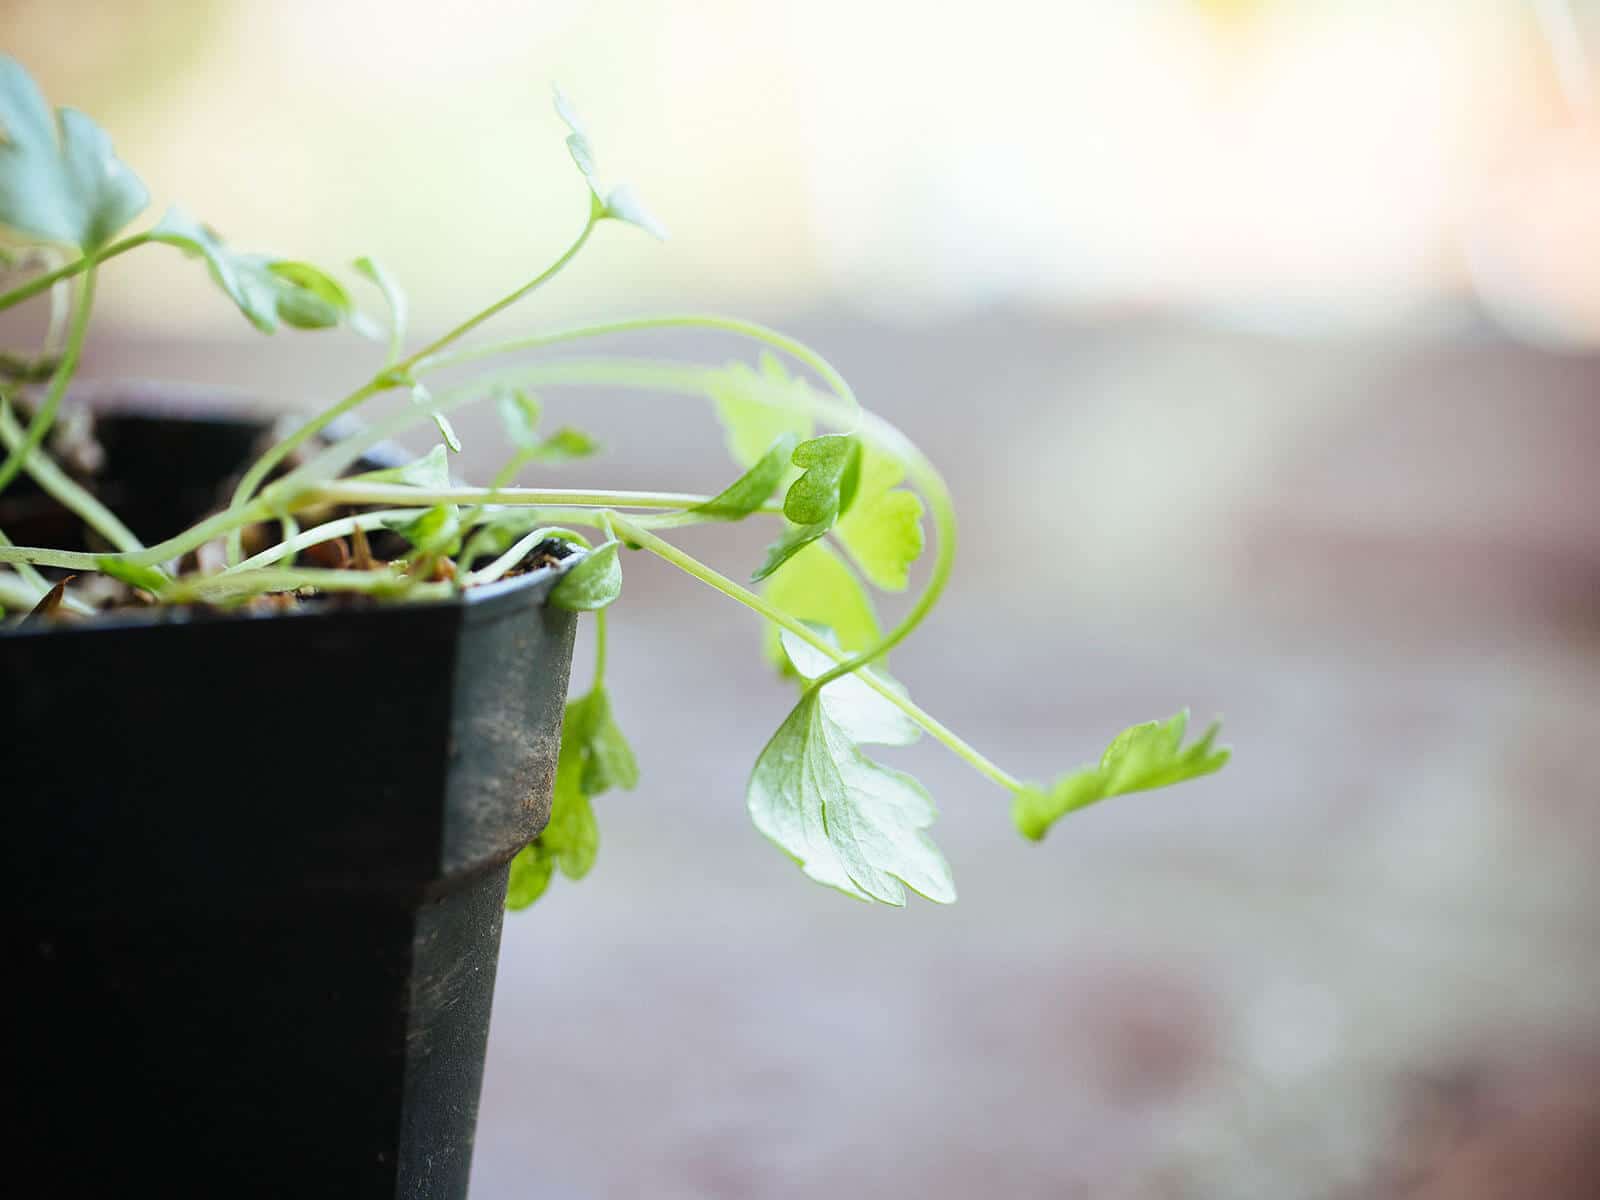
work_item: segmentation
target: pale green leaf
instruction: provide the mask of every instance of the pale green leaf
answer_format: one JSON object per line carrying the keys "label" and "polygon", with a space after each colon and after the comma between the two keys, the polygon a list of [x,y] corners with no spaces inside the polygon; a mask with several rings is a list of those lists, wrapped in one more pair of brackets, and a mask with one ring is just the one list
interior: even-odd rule
{"label": "pale green leaf", "polygon": [[[878,642],[881,629],[870,596],[850,567],[825,543],[817,540],[799,551],[783,569],[770,576],[761,591],[767,601],[792,618],[830,628],[844,651],[859,652]],[[789,665],[779,642],[778,626],[768,622],[766,628],[767,655],[780,669]]]}
{"label": "pale green leaf", "polygon": [[903,591],[909,583],[909,569],[925,550],[925,535],[922,521],[925,509],[921,496],[897,486],[905,478],[905,468],[899,461],[870,445],[864,449],[859,489],[854,505],[838,520],[834,532],[866,576],[876,587],[888,591]]}
{"label": "pale green leaf", "polygon": [[354,481],[381,483],[396,483],[431,490],[445,490],[451,487],[446,448],[442,445],[435,445],[427,454],[399,466],[371,471],[352,477]]}
{"label": "pale green leaf", "polygon": [[1080,769],[1061,777],[1049,786],[1028,784],[1013,795],[1013,819],[1020,832],[1031,839],[1040,840],[1060,817],[1112,796],[1164,787],[1221,770],[1231,756],[1230,748],[1213,745],[1220,726],[1214,722],[1198,739],[1186,746],[1182,745],[1190,714],[1185,709],[1166,721],[1146,723],[1127,728],[1111,742],[1097,765]]}
{"label": "pale green leaf", "polygon": [[506,388],[498,392],[496,402],[499,415],[509,441],[520,450],[529,450],[538,446],[542,440],[538,430],[542,414],[542,406],[538,398],[521,389]]}
{"label": "pale green leaf", "polygon": [[569,427],[563,427],[528,450],[522,456],[527,461],[553,465],[594,456],[602,450],[600,444],[587,434]]}
{"label": "pale green leaf", "polygon": [[755,827],[798,862],[808,877],[853,896],[903,906],[907,887],[938,903],[953,903],[956,891],[948,864],[925,831],[937,815],[929,795],[913,777],[869,760],[819,693],[807,693],[760,755],[748,786],[747,803]]}
{"label": "pale green leaf", "polygon": [[87,254],[102,247],[147,206],[150,194],[136,175],[116,156],[108,135],[85,114],[65,106],[52,112],[33,80],[15,59],[0,54],[0,225],[32,238],[76,247]]}
{"label": "pale green leaf", "polygon": [[661,241],[668,240],[669,234],[665,226],[645,208],[629,185],[618,185],[611,190],[605,201],[605,217],[635,226]]}
{"label": "pale green leaf", "polygon": [[549,602],[561,608],[577,611],[593,611],[607,607],[617,599],[622,589],[622,570],[620,562],[620,544],[615,540],[606,542],[586,553],[567,569],[550,593]]}
{"label": "pale green leaf", "polygon": [[409,307],[406,294],[395,279],[379,262],[367,255],[354,260],[352,265],[355,270],[379,288],[390,311],[389,357],[391,361],[400,358],[408,326]]}
{"label": "pale green leaf", "polygon": [[739,520],[760,509],[770,498],[789,472],[791,455],[796,445],[795,434],[783,433],[772,445],[763,456],[742,475],[715,497],[689,510],[694,513],[723,520]]}
{"label": "pale green leaf", "polygon": [[247,318],[262,332],[272,333],[280,322],[302,329],[327,328],[354,317],[355,309],[347,293],[332,277],[310,264],[264,255],[233,251],[215,231],[173,206],[150,231],[151,240],[175,246],[189,255],[204,257],[213,278]]}
{"label": "pale green leaf", "polygon": [[[821,692],[824,704],[830,715],[856,742],[900,746],[914,744],[922,735],[922,729],[903,710],[869,686],[857,672],[827,683]],[[820,677],[837,664],[833,658],[801,639],[793,631],[784,630],[781,635],[782,649],[798,675],[808,681]],[[876,677],[896,694],[904,698],[906,692],[900,684],[875,670]],[[830,644],[838,648],[832,632],[818,627],[816,631]]]}
{"label": "pale green leaf", "polygon": [[743,363],[732,363],[708,375],[706,387],[726,434],[727,446],[735,462],[747,469],[760,460],[776,440],[791,434],[798,442],[811,438],[816,425],[804,404],[809,391],[803,381],[792,378],[774,354],[762,353],[758,371]]}

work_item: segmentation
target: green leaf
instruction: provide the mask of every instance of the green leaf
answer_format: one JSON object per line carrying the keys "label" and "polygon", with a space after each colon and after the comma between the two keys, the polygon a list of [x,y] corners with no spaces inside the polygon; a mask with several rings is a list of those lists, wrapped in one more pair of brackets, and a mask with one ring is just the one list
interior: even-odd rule
{"label": "green leaf", "polygon": [[213,278],[247,318],[263,333],[273,333],[280,322],[301,329],[327,328],[353,318],[356,312],[347,292],[332,277],[308,263],[234,251],[215,232],[176,207],[170,208],[150,231],[150,239],[177,247],[188,255],[204,257]]}
{"label": "green leaf", "polygon": [[[824,704],[832,718],[858,742],[898,746],[912,745],[922,737],[922,729],[905,712],[869,686],[857,672],[830,682],[822,691]],[[781,632],[781,647],[799,677],[807,682],[820,677],[836,665],[835,660],[787,629]],[[905,688],[874,667],[875,676],[899,696],[906,696]],[[816,626],[814,630],[836,649],[838,644],[831,630]]]}
{"label": "green leaf", "polygon": [[551,817],[546,829],[513,860],[506,907],[516,910],[528,907],[545,893],[556,869],[573,880],[582,878],[593,866],[599,847],[599,830],[590,799],[614,788],[633,789],[639,778],[634,755],[613,717],[608,693],[598,684],[590,693],[568,704],[563,722],[561,745],[553,790]]}
{"label": "green leaf", "polygon": [[550,464],[557,464],[592,457],[600,452],[601,445],[588,435],[575,429],[563,427],[523,454],[528,461]]}
{"label": "green leaf", "polygon": [[99,571],[134,587],[159,595],[170,583],[169,579],[159,568],[128,562],[109,555],[96,558],[96,566]]}
{"label": "green leaf", "polygon": [[753,583],[768,579],[795,556],[827,534],[832,523],[819,523],[811,525],[798,525],[788,524],[781,538],[768,547],[766,561],[752,576]]}
{"label": "green leaf", "polygon": [[614,719],[608,692],[598,685],[578,703],[580,716],[572,728],[582,757],[581,789],[586,795],[595,796],[613,789],[632,790],[638,783],[639,771],[634,752]]}
{"label": "green leaf", "polygon": [[540,446],[542,439],[538,429],[542,414],[542,405],[536,397],[521,389],[506,388],[499,391],[496,400],[497,410],[509,441],[520,450],[530,450]]}
{"label": "green leaf", "polygon": [[723,520],[739,520],[758,510],[768,501],[789,472],[791,456],[796,445],[796,436],[791,432],[784,432],[746,472],[716,496],[687,511]]}
{"label": "green leaf", "polygon": [[353,481],[370,482],[397,483],[432,490],[445,490],[451,487],[446,448],[442,445],[436,445],[426,455],[400,466],[371,471],[352,477]]}
{"label": "green leaf", "polygon": [[390,311],[390,361],[400,358],[402,352],[408,324],[409,308],[407,296],[393,276],[376,260],[366,255],[354,260],[352,265],[355,270],[379,288]]}
{"label": "green leaf", "polygon": [[925,509],[921,496],[897,486],[905,478],[904,464],[870,445],[863,450],[859,488],[853,505],[838,521],[834,532],[872,583],[885,591],[903,591],[909,583],[909,569],[924,551],[926,542],[922,521]]}
{"label": "green leaf", "polygon": [[831,524],[845,507],[844,500],[847,485],[853,494],[852,476],[859,482],[859,441],[849,435],[824,435],[799,444],[793,451],[792,464],[804,470],[787,492],[784,507],[785,517],[798,525]]}
{"label": "green leaf", "polygon": [[461,528],[458,510],[454,505],[440,504],[430,508],[414,519],[385,522],[387,526],[407,539],[416,555],[451,555],[461,548]]}
{"label": "green leaf", "polygon": [[101,248],[148,205],[149,193],[137,176],[115,155],[109,136],[85,114],[64,106],[53,113],[30,76],[13,57],[0,56],[0,223],[26,236],[76,247],[87,254]]}
{"label": "green leaf", "polygon": [[615,601],[621,593],[623,576],[620,561],[620,544],[614,540],[602,544],[584,555],[567,570],[551,591],[549,602],[561,608],[577,611],[592,611],[605,608]]}
{"label": "green leaf", "polygon": [[1098,764],[1066,774],[1047,787],[1030,783],[1014,794],[1012,818],[1018,829],[1029,839],[1040,840],[1059,818],[1111,796],[1163,787],[1218,771],[1231,758],[1230,748],[1213,746],[1221,723],[1214,722],[1199,738],[1185,748],[1182,744],[1189,718],[1187,709],[1165,721],[1144,723],[1124,730],[1110,743]]}
{"label": "green leaf", "polygon": [[804,403],[809,393],[805,383],[790,376],[776,355],[764,351],[759,360],[759,371],[737,361],[707,376],[706,388],[725,431],[728,448],[735,462],[747,469],[761,459],[776,440],[789,433],[799,442],[811,438],[815,425]]}
{"label": "green leaf", "polygon": [[875,763],[861,752],[858,743],[882,732],[830,698],[836,686],[805,694],[759,757],[747,791],[747,804],[755,827],[792,857],[812,879],[858,898],[904,906],[906,886],[938,904],[954,902],[955,890],[948,863],[925,832],[937,815],[929,795],[913,777]]}
{"label": "green leaf", "polygon": [[[874,645],[880,639],[880,627],[870,596],[850,567],[826,543],[817,541],[800,550],[784,568],[767,580],[761,591],[767,601],[791,617],[831,629],[843,650],[855,653]],[[780,644],[778,625],[766,623],[766,651],[770,659],[783,670],[791,665]]]}
{"label": "green leaf", "polygon": [[520,911],[532,906],[547,891],[555,870],[555,856],[544,852],[536,840],[517,854],[511,863],[506,902],[507,910]]}

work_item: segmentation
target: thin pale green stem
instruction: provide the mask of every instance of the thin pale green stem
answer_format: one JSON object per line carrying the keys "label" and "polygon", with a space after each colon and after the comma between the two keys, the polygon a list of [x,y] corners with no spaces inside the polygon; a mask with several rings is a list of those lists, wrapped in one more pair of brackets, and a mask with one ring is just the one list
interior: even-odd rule
{"label": "thin pale green stem", "polygon": [[592,207],[591,213],[581,233],[560,258],[535,278],[455,327],[420,350],[404,359],[393,368],[402,372],[425,366],[426,361],[499,313],[517,303],[552,279],[576,257],[594,231],[601,213]]}
{"label": "thin pale green stem", "polygon": [[[61,470],[41,447],[27,453],[23,468],[42,490],[75,514],[119,551],[139,551],[144,545],[121,521],[118,517]],[[6,397],[0,394],[0,443],[10,450],[18,449],[25,442],[25,434],[10,412]]]}
{"label": "thin pale green stem", "polygon": [[[576,489],[488,488],[420,488],[409,485],[352,480],[328,482],[302,491],[296,498],[297,505],[328,503],[353,505],[370,504],[431,506],[437,504],[496,504],[506,506],[564,505],[574,507],[618,508],[689,509],[707,502],[712,497],[690,493],[627,491],[595,491]],[[782,512],[778,506],[767,506],[768,511]]]}
{"label": "thin pale green stem", "polygon": [[[803,623],[783,612],[755,593],[724,576],[620,514],[612,514],[614,525],[623,538],[662,558],[699,581],[755,611],[801,639],[838,663],[844,664],[849,658]],[[1023,786],[1021,782],[980,753],[968,743],[909,699],[885,683],[869,669],[858,669],[853,672],[869,687],[898,708],[925,730],[980,773],[1000,786],[1014,792]]]}
{"label": "thin pale green stem", "polygon": [[600,690],[603,686],[607,663],[607,613],[604,608],[594,611],[594,657],[593,678],[590,689],[591,695]]}
{"label": "thin pale green stem", "polygon": [[387,522],[415,517],[416,508],[382,510],[361,514],[324,523],[298,533],[290,538],[224,570],[222,574],[229,574],[272,566],[291,555],[325,542],[352,534],[357,529],[368,530],[386,527]]}
{"label": "thin pale green stem", "polygon": [[84,281],[76,302],[61,360],[53,374],[44,401],[33,415],[21,445],[12,448],[0,469],[0,493],[4,490],[22,468],[28,457],[42,442],[52,425],[63,396],[76,370],[86,337],[93,306],[97,271],[91,262],[84,276]]}
{"label": "thin pale green stem", "polygon": [[[448,346],[471,330],[522,299],[555,277],[578,253],[591,235],[599,217],[592,211],[581,234],[558,260],[532,280],[502,298],[417,352],[385,368],[371,381],[332,406],[308,420],[265,452],[243,475],[232,497],[232,506],[237,507],[251,498],[274,467],[297,448],[338,418],[352,411],[377,394],[406,384],[414,376],[414,368],[424,359]],[[237,562],[240,556],[239,535],[235,533],[228,538],[228,561]],[[427,406],[418,406],[431,413],[441,410]]]}
{"label": "thin pale green stem", "polygon": [[91,255],[86,255],[46,274],[35,277],[27,283],[0,295],[0,311],[4,311],[49,289],[56,284],[71,279],[97,265],[145,244],[151,240],[149,233],[141,233],[127,238]]}

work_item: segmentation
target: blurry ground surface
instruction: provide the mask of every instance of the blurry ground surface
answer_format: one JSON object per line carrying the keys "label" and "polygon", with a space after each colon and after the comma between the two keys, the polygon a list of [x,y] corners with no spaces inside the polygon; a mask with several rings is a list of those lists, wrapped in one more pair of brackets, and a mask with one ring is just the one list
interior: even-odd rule
{"label": "blurry ground surface", "polygon": [[[1587,1197],[1600,1194],[1600,800],[1593,748],[1600,744],[1600,368],[1487,343],[1314,346],[1141,323],[1088,331],[1000,317],[921,333],[826,321],[800,325],[880,410],[912,432],[949,474],[968,534],[951,599],[895,665],[922,702],[1014,771],[1043,777],[1088,759],[1122,725],[1180,707],[1225,714],[1237,761],[1216,779],[1087,811],[1034,847],[1009,832],[1005,798],[934,746],[896,758],[931,786],[963,899],[952,909],[870,910],[810,885],[750,828],[740,800],[748,767],[789,701],[757,660],[755,625],[694,584],[634,555],[614,623],[612,689],[646,773],[641,790],[600,802],[606,841],[594,875],[508,921],[475,1170],[474,1197],[1263,1197]],[[292,400],[358,377],[365,353],[322,340],[138,349],[105,340],[90,371],[242,382]],[[677,402],[626,397],[593,421],[552,397],[553,419],[594,425],[617,450],[621,485],[712,488],[728,476],[707,417]],[[487,420],[459,421],[478,479],[488,475]],[[762,534],[741,529],[719,561],[736,572],[755,560]],[[575,486],[603,479],[581,466],[565,474]]]}

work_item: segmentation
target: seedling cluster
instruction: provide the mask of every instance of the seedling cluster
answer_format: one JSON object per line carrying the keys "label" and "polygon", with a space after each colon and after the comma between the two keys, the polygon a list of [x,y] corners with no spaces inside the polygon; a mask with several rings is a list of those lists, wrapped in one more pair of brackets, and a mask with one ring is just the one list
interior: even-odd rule
{"label": "seedling cluster", "polygon": [[[593,798],[636,785],[640,773],[606,690],[606,612],[622,593],[624,549],[655,555],[764,619],[772,665],[799,688],[797,704],[756,759],[745,798],[753,823],[815,880],[860,899],[903,906],[908,888],[937,903],[956,899],[950,868],[929,834],[936,808],[920,782],[869,757],[863,746],[903,746],[929,734],[1010,795],[1017,829],[1039,840],[1060,817],[1110,796],[1165,786],[1218,770],[1229,757],[1211,729],[1185,744],[1186,714],[1124,730],[1096,763],[1041,784],[1015,778],[922,709],[884,669],[885,656],[920,626],[949,582],[957,543],[953,503],[939,472],[904,434],[861,406],[846,381],[814,350],[759,324],[713,315],[649,316],[574,326],[463,347],[465,336],[553,280],[603,225],[626,224],[663,238],[664,232],[627,187],[602,188],[591,143],[570,103],[555,95],[568,147],[586,186],[587,214],[571,246],[528,282],[419,348],[410,349],[405,292],[379,263],[360,257],[352,269],[381,296],[388,319],[373,322],[332,274],[302,261],[234,250],[212,229],[174,207],[142,233],[122,232],[148,207],[148,193],[93,120],[71,108],[51,109],[20,64],[0,56],[0,228],[11,241],[7,268],[28,278],[0,296],[0,310],[47,296],[53,317],[39,352],[0,359],[0,491],[24,473],[92,530],[104,553],[15,545],[0,532],[0,605],[12,610],[8,624],[91,619],[109,603],[84,581],[121,580],[125,604],[223,607],[310,602],[350,592],[376,603],[435,602],[544,564],[563,569],[549,602],[594,615],[596,660],[591,689],[567,704],[549,828],[514,861],[508,904],[524,908],[544,894],[556,872],[578,879],[591,868],[599,842]],[[203,263],[216,284],[258,330],[352,327],[387,346],[373,376],[277,441],[249,467],[217,510],[169,539],[146,546],[52,453],[49,439],[85,346],[99,273],[114,259],[145,246],[173,248]],[[539,391],[551,388],[641,389],[711,402],[739,475],[716,495],[513,487],[519,471],[594,455],[596,442],[575,429],[542,430]],[[698,366],[633,357],[538,359],[532,352],[671,327],[737,335],[759,351],[756,362]],[[746,586],[683,551],[668,535],[690,525],[749,520],[772,523],[775,538]],[[494,403],[504,424],[506,462],[483,488],[453,482],[448,459],[461,448],[450,414],[475,403]],[[376,444],[431,423],[441,443],[410,465],[351,476],[348,471]],[[934,529],[932,566],[901,621],[883,629],[872,592],[903,593],[926,547],[925,524]],[[401,411],[331,438],[330,427],[374,398],[396,392],[410,394]],[[404,538],[398,557],[375,558],[370,540],[384,532]],[[469,381],[435,389],[439,376],[471,364]]]}

